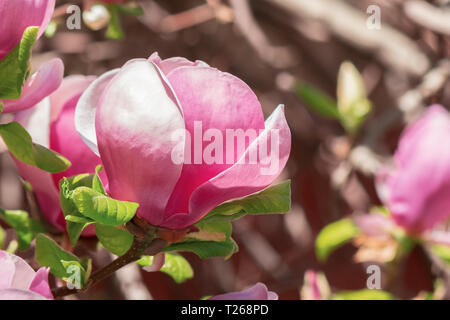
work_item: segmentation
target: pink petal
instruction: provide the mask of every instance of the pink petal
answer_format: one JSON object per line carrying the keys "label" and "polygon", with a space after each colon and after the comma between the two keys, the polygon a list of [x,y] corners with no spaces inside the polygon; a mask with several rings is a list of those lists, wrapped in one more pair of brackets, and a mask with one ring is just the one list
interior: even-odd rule
{"label": "pink petal", "polygon": [[176,69],[182,67],[188,67],[199,66],[206,67],[208,66],[205,62],[199,61],[193,62],[183,57],[173,57],[166,59],[162,60],[159,56],[157,52],[155,52],[149,57],[149,61],[151,61],[157,65],[166,76],[171,72]]}
{"label": "pink petal", "polygon": [[165,260],[165,253],[159,253],[155,255],[153,259],[153,263],[149,266],[144,267],[143,270],[147,271],[148,272],[154,272],[158,271],[164,266]]}
{"label": "pink petal", "polygon": [[55,121],[58,117],[60,112],[66,103],[72,96],[77,95],[84,92],[88,87],[96,78],[95,76],[72,75],[64,78],[59,88],[50,96],[51,112],[51,122]]}
{"label": "pink petal", "polygon": [[117,199],[137,202],[141,205],[137,213],[151,224],[158,225],[161,221],[167,201],[179,177],[182,165],[174,163],[172,159],[172,151],[178,147],[179,142],[173,140],[172,134],[180,130],[184,132],[184,124],[182,116],[176,102],[169,97],[167,88],[156,67],[145,59],[126,64],[104,91],[96,115],[96,131],[99,150],[109,181],[109,186],[112,196]]}
{"label": "pink petal", "polygon": [[278,300],[278,296],[275,292],[268,291],[267,287],[262,283],[257,283],[252,287],[240,292],[233,292],[215,296],[208,300]]}
{"label": "pink petal", "polygon": [[10,253],[3,251],[3,254],[7,256],[5,258],[14,264],[14,275],[10,287],[17,289],[28,289],[30,284],[32,280],[35,275],[35,271],[20,257]]}
{"label": "pink petal", "polygon": [[[59,186],[59,181],[64,177],[69,177],[83,173],[91,173],[95,172],[95,168],[102,163],[99,157],[88,148],[81,138],[75,128],[74,119],[74,114],[77,103],[81,93],[77,93],[77,95],[71,97],[65,104],[60,112],[59,117],[51,124],[50,131],[50,148],[55,151],[61,154],[71,161],[72,166],[64,172],[58,173],[52,175],[55,186]],[[107,183],[106,177],[102,177],[105,184]]]}
{"label": "pink petal", "polygon": [[53,300],[53,296],[48,282],[49,268],[40,268],[36,273],[35,277],[30,285],[29,290],[38,294],[48,299]]}
{"label": "pink petal", "polygon": [[0,2],[0,30],[2,30],[0,37],[0,61],[21,41],[25,29],[30,26],[40,26],[38,37],[42,35],[51,18],[52,17],[55,5],[55,0],[9,0]]}
{"label": "pink petal", "polygon": [[[41,211],[46,219],[54,226],[62,230],[65,228],[65,221],[62,213],[60,209],[59,198],[59,192],[54,182],[51,174],[35,167],[14,159],[17,167],[22,179],[30,183],[32,187]],[[25,127],[32,137],[35,142],[49,148],[50,108],[49,99],[45,99],[34,108],[23,111],[16,114],[15,120],[19,122]]]}
{"label": "pink petal", "polygon": [[430,232],[429,232],[422,235],[422,237],[424,240],[429,242],[433,244],[437,244],[450,246],[450,232],[448,231],[435,230]]}
{"label": "pink petal", "polygon": [[0,290],[8,288],[12,287],[11,286],[15,271],[15,267],[14,263],[10,257],[10,254],[5,251],[0,250]]}
{"label": "pink petal", "polygon": [[28,80],[25,85],[20,98],[15,100],[3,100],[5,113],[17,112],[26,109],[31,108],[53,92],[60,86],[63,77],[64,69],[63,62],[59,59],[53,59],[43,64],[36,73],[33,74]]}
{"label": "pink petal", "polygon": [[[222,203],[229,200],[242,197],[262,190],[274,182],[284,168],[289,156],[291,144],[291,134],[284,115],[284,106],[279,106],[266,121],[266,128],[250,146],[245,152],[236,164],[199,186],[192,194],[189,204],[189,214],[177,214],[170,217],[163,223],[165,227],[177,229],[181,229],[190,225],[201,219],[204,215],[217,206]],[[250,154],[256,154],[266,143],[269,151],[264,157],[260,157],[256,163],[252,163],[248,160]],[[278,147],[278,152],[270,149],[272,142]]]}
{"label": "pink petal", "polygon": [[84,92],[80,98],[75,111],[75,126],[84,142],[95,154],[99,155],[95,126],[95,117],[100,98],[104,90],[111,80],[119,73],[120,69],[115,69],[104,74],[95,80]]}
{"label": "pink petal", "polygon": [[415,123],[407,127],[400,140],[395,156],[396,170],[389,179],[389,195],[388,206],[396,222],[407,229],[411,233],[418,233],[431,228],[438,222],[450,217],[450,159],[450,140],[445,137],[450,137],[450,114],[441,106],[435,105],[428,108],[424,115]]}
{"label": "pink petal", "polygon": [[[180,178],[168,203],[165,214],[167,218],[175,214],[189,212],[189,200],[194,190],[204,183],[232,166],[240,157],[248,146],[257,136],[260,129],[264,129],[264,119],[260,103],[251,89],[241,80],[230,74],[221,72],[217,69],[201,67],[181,67],[170,72],[167,76],[180,102],[184,115],[186,129],[190,135],[190,139],[186,139],[186,150],[190,150],[191,155],[184,164]],[[227,162],[227,154],[226,143],[223,143],[220,149],[222,153],[221,159],[209,164],[204,160],[203,153],[209,142],[202,143],[202,133],[215,131],[215,132],[226,138],[226,131],[235,129],[245,132],[249,129],[255,133],[253,137],[248,138],[244,145],[239,150],[236,146],[233,150],[234,156]],[[201,133],[197,128],[201,126]],[[212,136],[211,141],[215,140]]]}
{"label": "pink petal", "polygon": [[42,296],[34,292],[26,290],[16,289],[3,289],[5,290],[0,290],[0,300],[45,300],[45,297]]}

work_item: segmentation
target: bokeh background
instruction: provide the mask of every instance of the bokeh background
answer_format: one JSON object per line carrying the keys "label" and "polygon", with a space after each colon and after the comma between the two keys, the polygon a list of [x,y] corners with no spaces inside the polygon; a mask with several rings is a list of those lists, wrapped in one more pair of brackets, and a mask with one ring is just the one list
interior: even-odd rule
{"label": "bokeh background", "polygon": [[[260,100],[266,116],[280,103],[285,103],[287,117],[293,136],[291,157],[280,180],[292,178],[292,211],[283,215],[247,217],[234,224],[233,235],[241,250],[229,260],[217,259],[202,260],[191,254],[185,254],[195,270],[195,277],[179,286],[165,274],[141,272],[132,265],[80,297],[89,298],[117,299],[151,297],[155,299],[198,299],[204,296],[243,289],[259,281],[264,283],[282,299],[298,299],[306,269],[323,270],[334,290],[366,288],[366,264],[354,263],[355,248],[351,243],[333,253],[326,263],[318,263],[314,253],[314,240],[320,229],[329,223],[354,212],[363,212],[380,203],[374,188],[373,173],[378,163],[386,161],[395,149],[401,131],[420,109],[434,101],[450,107],[450,1],[356,0],[228,0],[144,0],[140,2],[145,12],[141,17],[121,16],[126,36],[125,40],[109,40],[104,37],[105,30],[93,31],[83,25],[81,30],[68,30],[65,24],[67,5],[82,2],[57,0],[56,21],[60,23],[56,35],[40,40],[33,56],[33,67],[52,57],[60,57],[65,63],[65,74],[98,75],[124,64],[128,59],[147,57],[156,50],[162,58],[182,56],[192,60],[200,59],[217,68],[240,77],[253,89]],[[315,114],[301,100],[294,90],[296,82],[307,82],[335,97],[337,75],[341,62],[352,61],[362,74],[373,109],[353,146],[338,123]],[[413,298],[422,290],[432,291],[435,270],[424,252],[416,248],[401,268],[398,279],[385,288],[402,298]],[[36,211],[26,194],[8,154],[3,152],[1,156],[0,183],[0,207]],[[377,5],[381,10],[382,29],[370,31],[366,25],[369,5]],[[95,241],[83,238],[77,251],[93,255],[96,248]],[[104,265],[111,258],[105,251],[95,253],[94,268]]]}

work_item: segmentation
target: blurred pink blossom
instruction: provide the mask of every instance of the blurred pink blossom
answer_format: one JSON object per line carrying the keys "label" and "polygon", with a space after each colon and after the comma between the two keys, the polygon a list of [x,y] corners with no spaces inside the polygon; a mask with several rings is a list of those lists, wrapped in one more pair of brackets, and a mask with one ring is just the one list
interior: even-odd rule
{"label": "blurred pink blossom", "polygon": [[214,296],[208,299],[210,300],[278,300],[278,295],[273,292],[268,290],[266,286],[262,283],[258,283],[253,286],[245,290],[238,292],[233,292]]}

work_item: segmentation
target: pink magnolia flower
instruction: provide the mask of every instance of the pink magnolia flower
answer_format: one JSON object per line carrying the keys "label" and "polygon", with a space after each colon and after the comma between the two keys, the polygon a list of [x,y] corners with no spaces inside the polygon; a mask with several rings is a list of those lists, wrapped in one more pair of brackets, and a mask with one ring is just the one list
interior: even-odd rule
{"label": "pink magnolia flower", "polygon": [[69,177],[77,174],[94,172],[97,165],[101,163],[100,159],[88,149],[75,129],[74,122],[74,111],[81,93],[91,84],[95,77],[75,76],[66,77],[61,86],[50,97],[45,99],[33,108],[17,113],[15,119],[27,129],[34,141],[51,149],[63,155],[71,161],[72,166],[64,172],[52,174],[30,165],[15,161],[21,177],[30,183],[32,187],[42,212],[48,221],[53,225],[63,230],[65,226],[65,220],[60,208],[59,199],[59,180],[63,177]]}
{"label": "pink magnolia flower", "polygon": [[391,212],[396,223],[403,227],[411,233],[419,233],[430,229],[450,216],[450,139],[450,113],[441,106],[435,105],[428,108],[424,115],[416,122],[407,127],[402,136],[394,156],[395,168],[385,179],[387,194],[386,204]]}
{"label": "pink magnolia flower", "polygon": [[450,244],[450,234],[442,231],[434,230],[437,225],[450,217],[450,139],[450,113],[440,105],[433,105],[422,115],[420,119],[406,128],[401,137],[394,158],[395,169],[383,168],[378,174],[376,183],[378,192],[382,200],[388,208],[392,215],[392,219],[382,215],[365,215],[358,217],[355,221],[362,231],[367,234],[380,237],[386,236],[399,226],[406,230],[408,234],[413,235],[432,242]]}
{"label": "pink magnolia flower", "polygon": [[[148,59],[136,59],[125,64],[122,68],[111,71],[98,78],[83,94],[77,106],[75,121],[78,130],[88,146],[101,157],[108,178],[111,195],[115,198],[139,203],[138,215],[151,224],[174,229],[182,229],[193,224],[218,205],[228,200],[245,196],[266,188],[277,178],[287,162],[290,150],[290,132],[284,116],[282,105],[264,122],[261,106],[256,96],[244,82],[231,74],[222,72],[200,61],[192,62],[183,58],[172,58],[162,61],[156,53]],[[223,138],[228,130],[254,131],[260,133],[248,136],[244,148],[233,147],[225,148]],[[266,141],[272,151],[278,151],[262,157],[256,164],[246,160]],[[268,159],[277,164],[270,172],[260,173],[268,166],[262,165]]]}
{"label": "pink magnolia flower", "polygon": [[22,258],[4,251],[0,250],[0,300],[34,300],[53,299],[53,297],[48,282],[49,268],[40,268],[36,273]]}
{"label": "pink magnolia flower", "polygon": [[[19,44],[26,28],[32,26],[39,26],[38,38],[42,35],[53,14],[55,4],[55,0],[4,0],[0,2],[0,30],[2,30],[0,37],[0,61]],[[11,100],[0,100],[4,105],[4,112],[7,113],[15,112],[32,107],[59,87],[63,76],[63,65],[60,59],[55,59],[43,64],[39,70],[29,78],[24,87],[22,95],[19,99]]]}
{"label": "pink magnolia flower", "polygon": [[268,290],[266,286],[262,283],[258,283],[253,286],[245,290],[239,292],[235,292],[218,295],[213,297],[209,298],[209,300],[278,300],[278,295],[273,292]]}

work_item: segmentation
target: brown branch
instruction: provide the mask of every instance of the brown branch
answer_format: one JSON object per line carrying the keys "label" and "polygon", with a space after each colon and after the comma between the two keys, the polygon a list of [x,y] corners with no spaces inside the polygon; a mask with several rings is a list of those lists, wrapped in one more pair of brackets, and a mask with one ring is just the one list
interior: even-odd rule
{"label": "brown branch", "polygon": [[144,237],[135,236],[132,246],[124,255],[119,257],[106,266],[96,272],[92,275],[84,288],[80,289],[70,289],[66,286],[52,289],[52,292],[55,298],[77,293],[80,292],[85,291],[97,283],[108,277],[121,268],[140,259],[143,254],[153,255],[160,252],[167,244],[164,240],[157,238],[156,237],[157,228],[151,228],[145,235]]}

